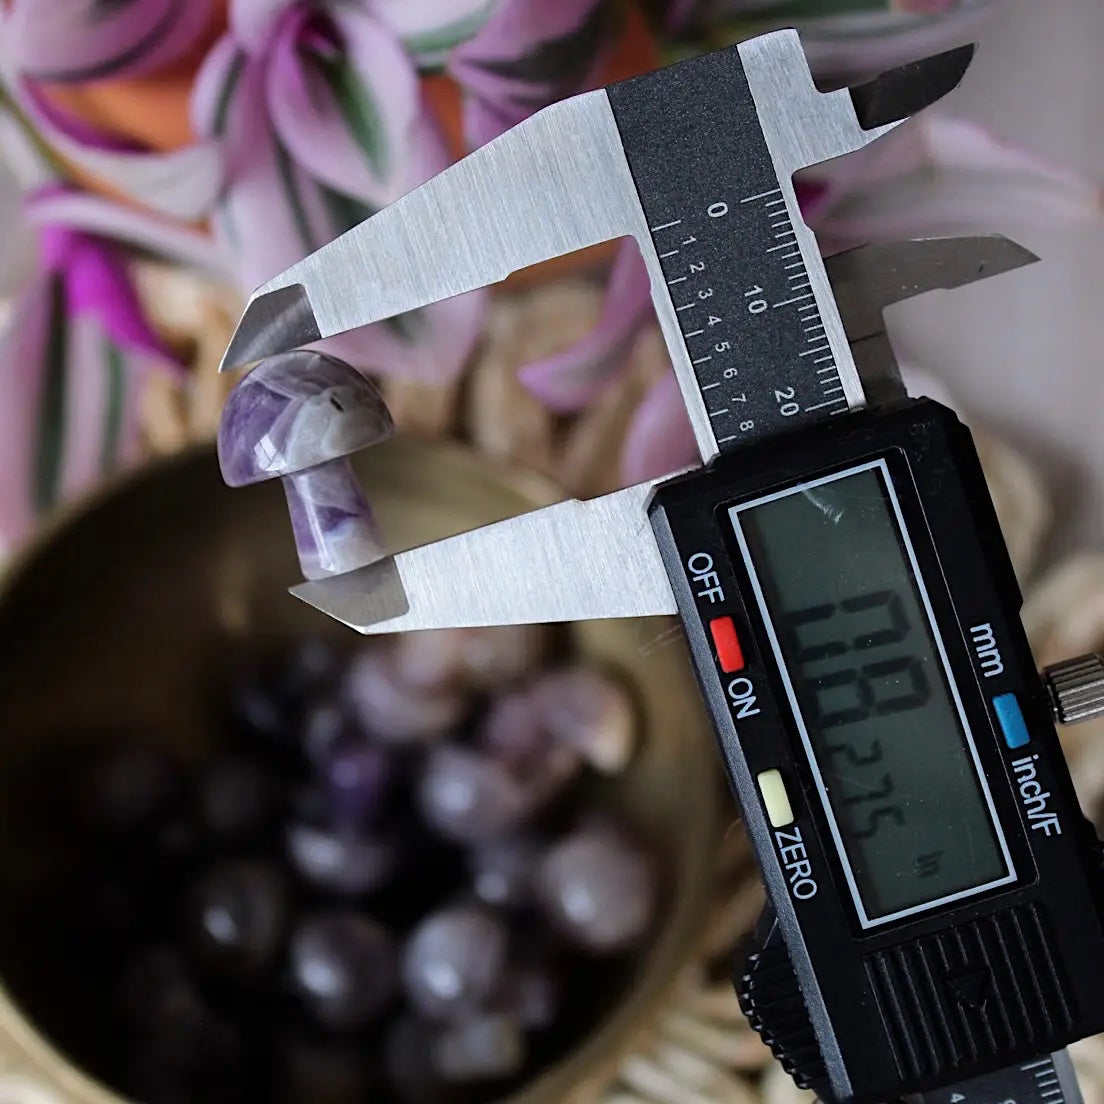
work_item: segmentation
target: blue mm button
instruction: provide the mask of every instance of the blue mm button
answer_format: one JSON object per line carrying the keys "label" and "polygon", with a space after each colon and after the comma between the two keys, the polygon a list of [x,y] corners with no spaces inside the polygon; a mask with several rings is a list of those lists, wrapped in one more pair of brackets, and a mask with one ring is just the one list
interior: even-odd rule
{"label": "blue mm button", "polygon": [[1006,693],[995,697],[992,700],[1007,746],[1012,749],[1023,747],[1031,741],[1016,695],[1012,693]]}

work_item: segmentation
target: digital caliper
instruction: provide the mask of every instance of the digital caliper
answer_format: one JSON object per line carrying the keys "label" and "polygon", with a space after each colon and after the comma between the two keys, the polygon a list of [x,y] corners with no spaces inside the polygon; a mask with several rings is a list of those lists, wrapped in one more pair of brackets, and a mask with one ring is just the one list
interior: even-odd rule
{"label": "digital caliper", "polygon": [[570,501],[294,588],[299,597],[363,632],[678,613],[771,901],[736,983],[747,1016],[796,1080],[829,1101],[867,1103],[921,1092],[931,1104],[1060,1103],[1078,1093],[1066,1058],[1050,1053],[1104,1026],[1104,880],[1098,838],[1080,811],[1050,715],[1067,720],[1101,707],[1104,671],[1091,656],[1038,675],[1019,618],[1020,594],[969,433],[945,407],[904,396],[881,318],[886,304],[937,287],[954,287],[1034,259],[1004,238],[945,239],[866,248],[824,262],[796,204],[794,171],[859,148],[956,85],[972,56],[968,47],[906,66],[853,89],[817,92],[795,32],[780,32],[557,104],[539,113],[259,289],[233,338],[225,364],[245,363],[485,285],[536,261],[621,235],[635,235],[651,272],[654,301],[706,467],[586,502]]}

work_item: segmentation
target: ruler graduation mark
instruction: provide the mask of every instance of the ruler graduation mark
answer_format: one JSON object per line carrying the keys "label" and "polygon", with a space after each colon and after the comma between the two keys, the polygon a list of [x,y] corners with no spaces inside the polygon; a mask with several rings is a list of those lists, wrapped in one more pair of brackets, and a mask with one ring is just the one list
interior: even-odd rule
{"label": "ruler graduation mark", "polygon": [[[634,81],[610,87],[608,94],[637,193],[652,235],[670,305],[685,350],[675,362],[699,440],[725,451],[738,443],[755,442],[835,413],[836,400],[825,410],[822,382],[835,383],[838,372],[819,374],[818,366],[798,356],[812,348],[830,351],[816,296],[822,294],[810,270],[813,246],[804,232],[792,187],[776,168],[743,66],[730,55],[706,55],[678,69],[677,77],[663,70],[649,77],[646,95]],[[655,111],[668,95],[710,107],[691,118]],[[701,150],[707,140],[714,155],[703,160]]]}
{"label": "ruler graduation mark", "polygon": [[770,196],[778,196],[781,189],[776,187],[768,191],[762,192],[745,198],[740,201],[743,204],[755,201]]}

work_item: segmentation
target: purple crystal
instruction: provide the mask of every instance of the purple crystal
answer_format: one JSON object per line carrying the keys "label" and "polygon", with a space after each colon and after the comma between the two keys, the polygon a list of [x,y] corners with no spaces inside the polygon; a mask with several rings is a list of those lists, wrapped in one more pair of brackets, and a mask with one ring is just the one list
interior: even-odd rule
{"label": "purple crystal", "polygon": [[630,946],[642,936],[652,919],[656,905],[657,889],[654,866],[648,855],[628,841],[620,832],[606,825],[594,825],[575,832],[551,848],[540,865],[537,877],[538,896],[552,925],[583,949],[600,954],[620,951]]}
{"label": "purple crystal", "polygon": [[257,973],[273,961],[283,936],[287,912],[287,895],[283,877],[273,865],[260,861],[231,861],[215,866],[199,878],[192,888],[187,905],[189,937],[198,960],[211,970],[232,977],[242,977]]}
{"label": "purple crystal", "polygon": [[440,1075],[428,1059],[436,1032],[436,1026],[410,1013],[405,1013],[392,1022],[387,1031],[384,1044],[384,1063],[390,1081],[398,1091],[398,1099],[407,1104],[436,1104],[449,1099],[440,1083]]}
{"label": "purple crystal", "polygon": [[234,755],[224,755],[213,760],[201,769],[196,786],[196,818],[205,838],[217,843],[250,844],[263,840],[279,809],[279,791],[274,777],[255,761]]}
{"label": "purple crystal", "polygon": [[508,1077],[518,1072],[524,1064],[526,1053],[524,1032],[518,1020],[508,1013],[496,1012],[471,1015],[440,1028],[431,1044],[431,1062],[444,1080],[451,1082],[465,1082]]}
{"label": "purple crystal", "polygon": [[630,698],[623,686],[600,671],[585,666],[573,666],[544,674],[533,684],[530,694],[534,713],[541,728],[562,744],[575,750],[591,765],[604,773],[617,773],[626,766],[632,754],[635,737],[635,717]]}
{"label": "purple crystal", "polygon": [[325,770],[331,757],[348,736],[351,725],[345,710],[340,703],[329,699],[324,699],[314,703],[305,710],[300,727],[300,737],[304,753],[309,761],[319,770]]}
{"label": "purple crystal", "polygon": [[364,650],[350,663],[343,686],[345,699],[358,726],[388,743],[411,743],[439,738],[459,722],[467,706],[466,697],[450,689],[433,692],[411,686],[400,678],[393,655],[376,647]]}
{"label": "purple crystal", "polygon": [[391,840],[362,835],[349,828],[329,828],[303,823],[290,825],[287,832],[287,848],[289,861],[296,872],[306,881],[323,890],[345,895],[359,895],[379,888],[394,871],[397,859],[396,847]]}
{"label": "purple crystal", "polygon": [[344,362],[314,352],[297,351],[267,358],[239,382],[226,402],[219,428],[218,449],[223,478],[231,487],[278,477],[284,482],[301,568],[308,579],[343,573],[378,559],[383,553],[380,532],[347,457],[352,453],[389,437],[394,424],[378,390],[365,378]]}
{"label": "purple crystal", "polygon": [[384,553],[382,534],[348,460],[338,460],[289,476],[283,480],[295,540],[304,577],[311,579],[347,572],[381,558]]}
{"label": "purple crystal", "polygon": [[533,810],[543,808],[557,797],[576,776],[581,766],[582,758],[574,744],[557,739],[543,723],[542,714],[531,692],[518,691],[499,698],[487,713],[478,733],[478,747],[503,765],[526,793],[528,802]]}
{"label": "purple crystal", "polygon": [[515,771],[527,772],[544,757],[549,740],[541,725],[531,694],[519,691],[500,695],[493,703],[482,721],[479,732],[480,747]]}
{"label": "purple crystal", "polygon": [[293,986],[314,1020],[322,1026],[335,1030],[356,1030],[379,1015],[390,1002],[396,987],[396,949],[389,933],[379,924],[359,914],[350,912],[332,912],[314,916],[302,923],[292,937],[289,958]]}
{"label": "purple crystal", "polygon": [[379,1075],[374,1065],[372,1052],[359,1041],[319,1038],[312,1033],[301,1032],[275,1040],[276,1059],[280,1064],[281,1090],[278,1098],[281,1104],[368,1104],[379,1099]]}
{"label": "purple crystal", "polygon": [[477,848],[469,856],[472,886],[477,897],[486,904],[496,907],[515,909],[528,905],[530,899],[533,879],[540,848],[536,840],[524,835],[509,835]]}
{"label": "purple crystal", "polygon": [[470,1011],[496,990],[500,983],[506,960],[508,936],[504,923],[490,910],[471,905],[460,905],[431,914],[415,929],[404,950],[402,962],[402,978],[407,997],[418,1011],[432,1018],[450,1018]]}
{"label": "purple crystal", "polygon": [[560,1009],[562,996],[561,987],[556,976],[548,966],[534,961],[526,964],[510,966],[506,972],[492,1002],[496,1009],[510,1014],[527,1029],[541,1030],[551,1027]]}
{"label": "purple crystal", "polygon": [[328,795],[333,819],[339,823],[353,825],[368,825],[380,820],[394,773],[390,757],[386,750],[359,739],[352,739],[334,747],[328,761],[320,769]]}
{"label": "purple crystal", "polygon": [[433,749],[428,756],[417,794],[419,807],[425,820],[442,835],[461,842],[472,843],[490,840],[519,823],[539,807],[533,796],[501,763],[475,750],[460,746],[442,745]]}
{"label": "purple crystal", "polygon": [[440,691],[443,687],[464,687],[479,689],[491,689],[521,677],[534,669],[542,658],[548,643],[548,630],[546,626],[521,625],[424,631],[401,634],[396,643],[396,664],[401,677],[409,685]]}
{"label": "purple crystal", "polygon": [[349,455],[390,436],[394,427],[389,411],[375,386],[347,363],[315,352],[299,350],[267,358],[236,384],[224,407],[218,433],[218,452],[223,478],[229,486],[239,486],[306,470]]}

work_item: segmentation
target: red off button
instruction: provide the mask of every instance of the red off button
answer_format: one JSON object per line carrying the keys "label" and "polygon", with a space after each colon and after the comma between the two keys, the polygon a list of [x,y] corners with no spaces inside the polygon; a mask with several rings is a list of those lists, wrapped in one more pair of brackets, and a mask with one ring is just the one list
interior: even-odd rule
{"label": "red off button", "polygon": [[709,627],[717,657],[724,673],[732,673],[742,670],[745,666],[745,660],[733,619],[727,616],[712,619],[709,623]]}

